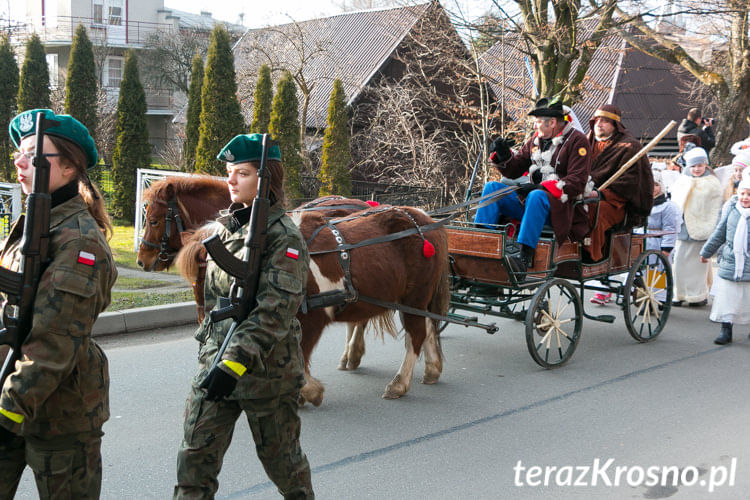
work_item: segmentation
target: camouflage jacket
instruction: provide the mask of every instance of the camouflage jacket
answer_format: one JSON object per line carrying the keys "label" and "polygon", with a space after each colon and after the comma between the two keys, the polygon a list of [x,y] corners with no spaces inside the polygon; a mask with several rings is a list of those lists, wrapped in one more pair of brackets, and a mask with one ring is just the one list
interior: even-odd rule
{"label": "camouflage jacket", "polygon": [[[42,274],[35,301],[32,330],[22,348],[22,359],[16,363],[16,370],[5,381],[0,399],[0,425],[20,435],[51,436],[99,429],[109,417],[109,381],[107,357],[91,337],[91,329],[97,317],[110,303],[110,291],[117,277],[117,273],[108,244],[79,194],[50,210],[50,262]],[[20,270],[20,244],[24,221],[22,216],[14,225],[0,252],[0,265],[14,270]],[[4,356],[7,349],[4,345],[1,350]]]}
{"label": "camouflage jacket", "polygon": [[[238,325],[222,359],[242,364],[247,370],[240,378],[230,399],[254,399],[269,398],[299,390],[304,381],[304,365],[300,346],[301,328],[295,316],[304,296],[309,263],[309,255],[301,233],[279,205],[269,211],[266,247],[262,257],[256,304],[245,321]],[[201,342],[199,371],[194,380],[197,386],[206,375],[232,323],[231,319],[213,324],[208,313],[194,336]],[[228,211],[223,211],[217,221],[217,231],[228,250],[240,258],[250,223],[242,224]],[[218,309],[218,297],[228,297],[232,278],[218,267],[209,256],[205,284],[205,310]],[[218,365],[234,377],[239,377],[223,365]]]}

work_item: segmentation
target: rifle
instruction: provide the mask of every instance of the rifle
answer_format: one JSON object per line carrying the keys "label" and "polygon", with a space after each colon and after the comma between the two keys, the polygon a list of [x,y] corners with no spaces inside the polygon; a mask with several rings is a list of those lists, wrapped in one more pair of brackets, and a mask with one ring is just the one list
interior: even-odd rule
{"label": "rifle", "polygon": [[21,359],[21,348],[31,330],[34,311],[34,303],[40,278],[48,263],[51,199],[49,188],[50,162],[43,154],[44,130],[61,124],[57,121],[47,119],[42,111],[36,115],[36,146],[35,155],[32,161],[35,168],[33,175],[33,188],[26,201],[26,211],[21,248],[22,256],[19,273],[0,267],[0,291],[6,293],[7,298],[2,317],[3,328],[0,332],[0,344],[8,344],[10,348],[0,372],[0,388],[8,376],[15,370],[15,362]]}
{"label": "rifle", "polygon": [[[218,235],[213,235],[202,242],[208,252],[214,260],[218,267],[234,278],[229,295],[229,305],[210,312],[210,320],[215,323],[230,318],[234,320],[210,368],[209,373],[218,365],[238,325],[245,320],[254,306],[260,274],[261,257],[266,245],[268,216],[270,205],[270,173],[266,167],[268,152],[272,141],[269,134],[263,134],[261,159],[258,174],[258,184],[257,193],[252,205],[249,230],[244,242],[243,256],[240,260],[225,248]],[[200,385],[204,390],[207,386],[207,378]]]}

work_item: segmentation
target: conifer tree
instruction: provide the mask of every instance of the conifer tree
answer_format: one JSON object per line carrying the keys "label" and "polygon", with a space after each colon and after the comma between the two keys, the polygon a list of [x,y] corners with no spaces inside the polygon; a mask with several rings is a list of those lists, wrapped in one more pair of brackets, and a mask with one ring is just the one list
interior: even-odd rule
{"label": "conifer tree", "polygon": [[97,104],[98,81],[95,67],[93,47],[88,37],[86,28],[80,23],[77,28],[73,39],[70,58],[68,64],[66,85],[65,112],[77,119],[87,127],[92,136],[96,137],[98,123]]}
{"label": "conifer tree", "polygon": [[25,58],[21,70],[17,104],[19,112],[39,108],[51,108],[49,81],[49,70],[47,65],[44,47],[38,35],[35,32],[29,39],[26,44],[25,53]]}
{"label": "conifer tree", "polygon": [[[19,76],[17,62],[7,34],[0,36],[0,124],[7,124],[16,115],[16,101],[18,93]],[[0,180],[10,182],[14,180],[15,169],[11,157],[14,148],[7,133],[2,133],[0,137]]]}
{"label": "conifer tree", "polygon": [[195,171],[217,175],[225,175],[224,165],[215,158],[219,151],[235,136],[244,132],[244,122],[237,97],[237,86],[235,77],[234,60],[230,44],[230,36],[224,27],[217,25],[212,32],[205,70],[201,98],[200,131],[196,155]]}
{"label": "conifer tree", "polygon": [[319,195],[324,196],[334,194],[346,196],[351,196],[351,178],[348,166],[351,160],[348,120],[348,114],[345,94],[342,81],[335,78],[329,103],[327,121],[327,127],[325,131],[322,149],[321,166],[319,177],[321,184]]}
{"label": "conifer tree", "polygon": [[193,59],[188,97],[187,118],[186,126],[185,159],[185,166],[187,171],[194,171],[195,163],[195,158],[199,137],[201,106],[201,94],[204,77],[204,73],[203,60],[200,53],[196,53]]}
{"label": "conifer tree", "polygon": [[296,92],[296,87],[291,74],[287,71],[278,82],[276,93],[273,100],[269,129],[271,136],[278,142],[281,152],[285,173],[285,190],[287,197],[291,200],[303,198],[301,182],[302,159],[300,155],[301,144],[298,108],[299,104]]}
{"label": "conifer tree", "polygon": [[273,96],[273,92],[270,67],[264,63],[259,69],[259,73],[254,95],[253,118],[250,130],[253,133],[268,133]]}
{"label": "conifer tree", "polygon": [[145,94],[140,80],[135,52],[131,48],[126,55],[117,108],[116,143],[112,159],[113,163],[112,176],[114,191],[113,206],[112,211],[114,216],[122,219],[130,223],[134,223],[135,209],[136,176],[138,168],[148,168],[151,160],[151,147],[148,141],[148,131],[146,113],[147,108]]}

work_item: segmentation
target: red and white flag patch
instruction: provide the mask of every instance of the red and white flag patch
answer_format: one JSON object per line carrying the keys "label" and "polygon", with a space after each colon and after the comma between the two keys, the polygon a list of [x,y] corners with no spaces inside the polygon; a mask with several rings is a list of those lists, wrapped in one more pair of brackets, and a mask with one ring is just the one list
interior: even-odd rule
{"label": "red and white flag patch", "polygon": [[295,260],[298,260],[299,256],[299,250],[289,247],[288,247],[286,251],[286,256],[291,258]]}
{"label": "red and white flag patch", "polygon": [[79,254],[77,262],[83,264],[87,265],[92,266],[95,264],[95,255],[91,253],[83,251],[80,251]]}

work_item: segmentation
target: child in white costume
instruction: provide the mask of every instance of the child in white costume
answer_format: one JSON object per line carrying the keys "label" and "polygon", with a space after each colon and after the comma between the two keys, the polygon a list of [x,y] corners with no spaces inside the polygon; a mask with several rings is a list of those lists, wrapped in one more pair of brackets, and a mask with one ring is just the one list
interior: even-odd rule
{"label": "child in white costume", "polygon": [[697,146],[684,155],[686,166],[683,174],[673,187],[673,200],[682,211],[683,217],[673,260],[674,288],[674,305],[679,306],[686,302],[692,306],[706,306],[708,294],[708,273],[711,265],[700,262],[700,250],[713,231],[722,205],[722,188],[719,180],[708,167],[708,158],[706,152]]}
{"label": "child in white costume", "polygon": [[707,263],[709,258],[723,245],[718,275],[712,290],[714,297],[710,320],[722,323],[720,334],[715,340],[716,344],[723,345],[732,342],[732,327],[734,323],[746,324],[750,323],[750,254],[750,175],[745,175],[737,187],[737,194],[730,199],[729,208],[723,211],[720,222],[709,239],[700,251],[701,262]]}

